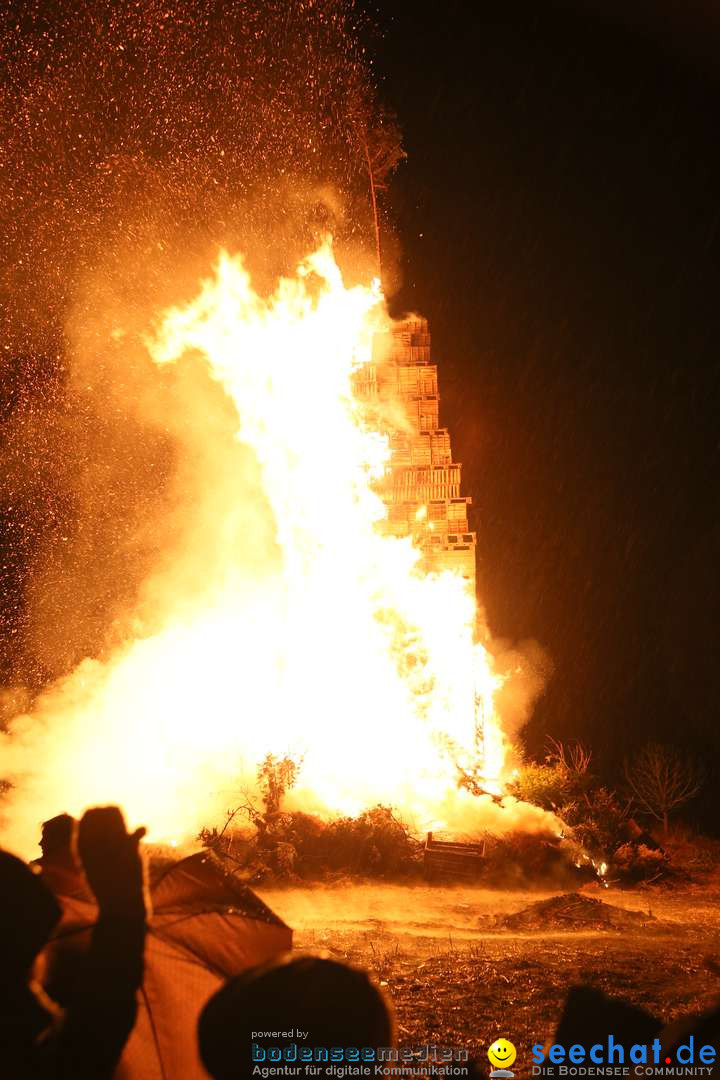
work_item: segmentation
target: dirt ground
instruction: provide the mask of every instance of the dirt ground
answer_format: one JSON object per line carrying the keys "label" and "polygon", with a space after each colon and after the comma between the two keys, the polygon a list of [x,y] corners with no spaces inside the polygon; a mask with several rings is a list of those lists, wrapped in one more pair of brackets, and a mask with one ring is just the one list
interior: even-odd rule
{"label": "dirt ground", "polygon": [[[258,890],[263,899],[295,929],[295,947],[326,951],[372,971],[389,993],[397,1013],[401,1046],[415,1046],[427,1043],[466,1048],[486,1065],[487,1046],[502,1035],[518,1047],[517,1076],[529,1075],[529,1047],[551,1037],[568,987],[582,982],[628,999],[668,1021],[685,1012],[703,1010],[720,998],[720,879],[701,885],[624,888],[588,886],[569,896],[550,891],[506,892],[467,886],[412,886],[365,884]],[[612,905],[611,923],[598,928],[598,907],[586,900]],[[525,929],[510,930],[502,924],[506,918]]]}

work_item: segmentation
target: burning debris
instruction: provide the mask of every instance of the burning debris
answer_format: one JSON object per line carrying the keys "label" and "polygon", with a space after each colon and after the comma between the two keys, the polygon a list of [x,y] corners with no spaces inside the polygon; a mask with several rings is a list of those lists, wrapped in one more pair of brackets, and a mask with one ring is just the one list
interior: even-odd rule
{"label": "burning debris", "polygon": [[460,842],[436,837],[430,832],[427,837],[424,852],[424,874],[426,879],[434,883],[471,882],[487,886],[510,889],[521,888],[546,883],[577,885],[596,878],[596,870],[589,859],[579,862],[577,856],[577,847],[562,836],[536,834],[515,830],[503,836],[484,835],[478,842]]}

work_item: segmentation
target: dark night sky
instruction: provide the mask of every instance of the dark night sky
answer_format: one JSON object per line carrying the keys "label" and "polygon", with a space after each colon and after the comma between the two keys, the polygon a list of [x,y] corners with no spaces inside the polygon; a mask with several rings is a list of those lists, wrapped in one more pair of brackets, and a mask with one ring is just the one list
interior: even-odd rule
{"label": "dark night sky", "polygon": [[380,7],[377,18],[385,33],[377,55],[385,96],[398,111],[409,156],[392,189],[391,206],[403,247],[405,280],[396,303],[425,313],[431,321],[444,410],[476,509],[482,594],[494,632],[518,640],[532,636],[551,654],[556,672],[527,732],[529,746],[540,751],[545,733],[588,740],[600,762],[611,769],[634,741],[655,735],[712,759],[718,749],[717,574],[720,545],[717,511],[720,407],[718,285],[720,165],[717,122],[720,90],[711,73],[720,45],[717,23],[699,13],[685,17],[655,5],[631,24],[585,5],[447,3]]}

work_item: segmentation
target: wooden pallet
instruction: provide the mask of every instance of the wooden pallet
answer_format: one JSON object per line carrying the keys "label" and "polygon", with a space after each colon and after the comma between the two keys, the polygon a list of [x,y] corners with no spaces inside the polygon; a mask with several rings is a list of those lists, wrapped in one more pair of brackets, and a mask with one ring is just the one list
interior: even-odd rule
{"label": "wooden pallet", "polygon": [[425,878],[430,881],[441,881],[457,879],[470,880],[477,878],[482,871],[485,861],[485,843],[462,843],[438,840],[433,837],[433,833],[429,832],[426,839],[423,864]]}

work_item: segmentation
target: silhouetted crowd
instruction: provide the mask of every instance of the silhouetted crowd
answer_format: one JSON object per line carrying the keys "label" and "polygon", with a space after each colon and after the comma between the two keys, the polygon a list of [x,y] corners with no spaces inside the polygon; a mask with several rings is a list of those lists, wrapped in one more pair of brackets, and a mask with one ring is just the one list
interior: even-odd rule
{"label": "silhouetted crowd", "polygon": [[[155,1080],[145,1070],[123,1073],[120,1059],[138,1015],[138,1000],[143,991],[144,957],[150,910],[141,842],[144,830],[128,834],[121,812],[115,806],[90,809],[78,824],[66,814],[44,824],[40,845],[43,856],[32,866],[0,850],[0,1079],[57,1078],[64,1080],[102,1080],[120,1075],[137,1080]],[[279,1033],[270,1041],[277,1043],[287,1031],[303,1030],[324,1046],[392,1047],[395,1041],[394,1024],[387,1000],[364,972],[326,958],[287,953],[264,965],[245,970],[229,981],[204,1006],[198,1024],[199,1053],[208,1074],[217,1080],[252,1076],[251,1044],[268,1042],[257,1033]],[[86,948],[66,947],[55,933],[63,913],[59,896],[96,904],[97,914]],[[160,1069],[157,1074],[165,1080],[177,1080]]]}
{"label": "silhouetted crowd", "polygon": [[[32,865],[0,850],[0,1080],[60,1078],[64,1080],[184,1080],[198,1073],[193,1067],[171,1076],[161,1065],[123,1072],[122,1055],[138,1017],[138,1002],[142,998],[147,933],[150,910],[141,842],[145,830],[128,833],[121,813],[115,806],[90,809],[79,822],[64,814],[44,824],[40,859]],[[216,1080],[248,1080],[252,1075],[339,1076],[338,1067],[323,1063],[304,1066],[296,1057],[296,1033],[303,1032],[308,1047],[396,1047],[396,1030],[390,1003],[366,973],[323,956],[286,953],[261,966],[243,970],[229,980],[202,1007],[197,1025],[199,1056],[208,1075]],[[611,1032],[615,1044],[629,1045],[658,1040],[663,1062],[678,1063],[677,1048],[688,1045],[717,1046],[720,1039],[720,1010],[679,1020],[669,1027],[643,1009],[583,986],[570,991],[553,1041],[564,1046],[605,1044]],[[62,897],[93,905],[96,916],[83,946],[64,947],[57,930],[63,916]],[[268,1040],[286,1050],[281,1058],[264,1056]],[[464,1074],[476,1078],[486,1075],[481,1066],[469,1061]],[[707,1054],[697,1075],[711,1075],[716,1067]],[[629,1062],[629,1075],[661,1075]],[[498,1026],[512,1030],[512,1016],[497,1016]],[[408,1066],[417,1077],[417,1063]]]}

